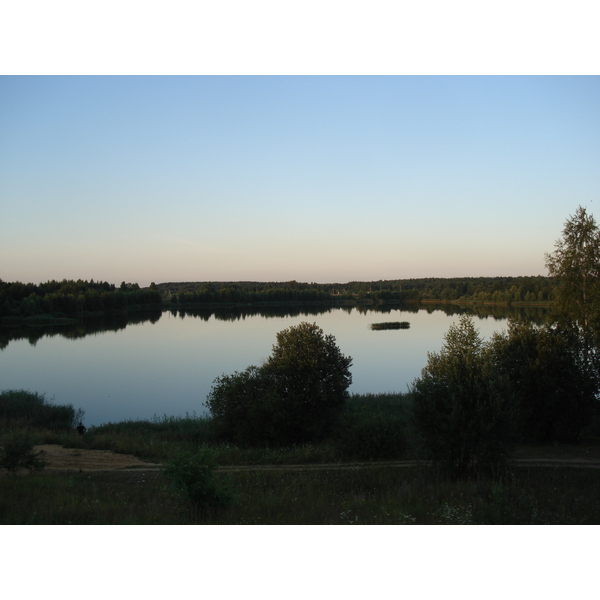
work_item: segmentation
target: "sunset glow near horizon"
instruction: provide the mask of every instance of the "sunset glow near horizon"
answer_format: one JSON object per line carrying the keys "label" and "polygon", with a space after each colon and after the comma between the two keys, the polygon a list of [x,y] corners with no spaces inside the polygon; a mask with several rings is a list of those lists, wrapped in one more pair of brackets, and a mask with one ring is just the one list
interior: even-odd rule
{"label": "sunset glow near horizon", "polygon": [[62,278],[137,282],[141,285],[171,281],[280,281],[339,282],[405,278],[546,275],[544,253],[552,251],[567,218],[581,205],[593,214],[600,201],[600,77],[586,77],[286,76],[100,77],[22,77],[0,76],[0,279],[36,283]]}

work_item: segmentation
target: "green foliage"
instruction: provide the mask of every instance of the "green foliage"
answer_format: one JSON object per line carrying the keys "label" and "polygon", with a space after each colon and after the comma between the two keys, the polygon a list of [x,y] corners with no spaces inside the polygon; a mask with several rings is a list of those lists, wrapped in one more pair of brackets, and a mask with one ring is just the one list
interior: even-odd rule
{"label": "green foliage", "polygon": [[235,500],[227,510],[206,510],[189,504],[185,507],[173,502],[171,486],[165,486],[161,473],[149,471],[69,473],[46,471],[26,477],[0,477],[0,524],[130,524],[294,525],[471,524],[579,524],[598,525],[600,521],[600,470],[579,468],[518,467],[501,480],[451,480],[441,477],[430,467],[397,467],[374,465],[366,468],[348,469],[332,467],[306,470],[248,469],[215,474],[216,483],[225,480]]}
{"label": "green foliage", "polygon": [[230,503],[231,497],[227,491],[215,483],[214,472],[216,465],[212,452],[205,447],[194,452],[180,450],[164,467],[164,476],[170,481],[181,495],[198,507],[224,507]]}
{"label": "green foliage", "polygon": [[509,304],[513,302],[540,302],[547,303],[552,300],[553,278],[537,276],[527,277],[427,278],[363,282],[356,281],[345,283],[329,284],[304,283],[295,281],[283,282],[201,282],[165,283],[154,286],[167,301],[185,307],[202,304],[208,305],[221,304],[235,305],[269,303],[344,305],[368,304],[413,303],[422,300],[435,300],[448,302],[465,301],[471,302]]}
{"label": "green foliage", "polygon": [[492,368],[488,350],[484,345],[470,317],[463,315],[457,324],[451,326],[445,336],[445,343],[440,353],[428,353],[428,363],[412,387],[414,420],[429,456],[453,474],[459,476],[499,471],[505,466],[510,450],[513,432],[513,403],[506,380],[497,375]]}
{"label": "green foliage", "polygon": [[273,381],[277,395],[281,402],[282,418],[279,424],[285,434],[286,441],[295,443],[322,438],[330,431],[349,396],[347,390],[353,380],[350,371],[352,359],[343,355],[336,343],[334,336],[325,334],[317,325],[304,322],[277,333],[277,344],[273,346],[273,351],[263,367],[265,374]]}
{"label": "green foliage", "polygon": [[280,403],[272,380],[264,374],[264,370],[253,365],[242,371],[216,378],[207,399],[207,405],[212,414],[215,433],[218,439],[225,440],[244,446],[269,442],[274,443],[278,437],[276,426],[280,418]]}
{"label": "green foliage", "polygon": [[403,329],[407,329],[410,328],[410,323],[405,321],[401,322],[389,322],[375,323],[371,324],[371,329],[374,330]]}
{"label": "green foliage", "polygon": [[57,431],[70,431],[83,417],[83,409],[75,410],[72,405],[57,405],[48,403],[44,395],[26,390],[5,390],[0,393],[0,425],[5,428],[24,427],[46,428]]}
{"label": "green foliage", "polygon": [[87,312],[111,312],[141,305],[160,306],[162,300],[159,292],[154,289],[140,289],[138,284],[122,283],[118,291],[113,284],[104,282],[63,280],[59,282],[54,280],[37,285],[31,283],[25,284],[18,282],[11,283],[0,281],[0,317],[19,317],[23,318],[42,315],[80,315]]}
{"label": "green foliage", "polygon": [[159,462],[171,459],[176,449],[196,450],[198,447],[215,441],[211,418],[185,414],[186,417],[156,416],[151,420],[130,420],[89,427],[84,437],[68,434],[51,434],[47,432],[37,435],[43,443],[55,443],[68,447],[107,450],[127,454],[132,454],[143,459]]}
{"label": "green foliage", "polygon": [[35,452],[33,443],[27,434],[22,432],[16,432],[9,435],[4,439],[2,448],[0,452],[0,467],[5,468],[10,472],[15,472],[21,469],[36,470],[40,470],[44,468],[46,463],[41,457],[41,452]]}
{"label": "green foliage", "polygon": [[411,439],[410,424],[410,397],[402,394],[367,394],[365,395],[353,395],[346,404],[345,408],[332,435],[332,441],[340,460],[388,460],[405,458],[409,449]]}
{"label": "green foliage", "polygon": [[552,311],[553,321],[579,339],[579,354],[582,366],[597,378],[597,386],[600,387],[600,230],[593,216],[588,214],[585,208],[579,206],[575,214],[566,221],[562,238],[556,242],[554,252],[546,255],[546,265],[551,275],[555,277],[558,283],[555,293],[556,301]]}
{"label": "green foliage", "polygon": [[575,442],[593,414],[595,383],[578,360],[573,340],[556,328],[547,327],[536,327],[530,324],[508,320],[508,333],[494,335],[491,342],[491,358],[497,371],[509,380],[511,389],[517,401],[519,439],[529,442]]}
{"label": "green foliage", "polygon": [[326,335],[316,324],[302,323],[278,333],[272,354],[261,367],[250,366],[244,372],[221,376],[216,379],[207,399],[207,405],[213,416],[217,430],[222,438],[249,445],[270,443],[280,445],[295,444],[324,438],[331,430],[343,408],[348,395],[347,389],[351,383],[350,367],[352,359],[343,355],[331,335]]}
{"label": "green foliage", "polygon": [[563,236],[556,243],[554,252],[546,255],[546,265],[549,271],[557,280],[557,286],[555,290],[555,316],[561,318],[574,322],[581,328],[596,326],[600,319],[598,308],[600,304],[600,231],[593,216],[588,214],[585,208],[579,206],[575,214],[566,221],[563,231]]}

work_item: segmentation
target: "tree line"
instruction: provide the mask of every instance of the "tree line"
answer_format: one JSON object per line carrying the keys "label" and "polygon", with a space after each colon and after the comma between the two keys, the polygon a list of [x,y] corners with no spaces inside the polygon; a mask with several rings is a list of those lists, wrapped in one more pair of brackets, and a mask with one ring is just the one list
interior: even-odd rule
{"label": "tree line", "polygon": [[119,288],[107,282],[84,281],[80,279],[76,281],[65,279],[61,281],[54,280],[39,284],[16,282],[5,282],[0,279],[0,317],[26,318],[41,315],[56,315],[77,316],[89,313],[104,313],[117,312],[139,305],[158,307],[162,301],[158,291],[151,288],[142,289],[137,283],[122,282]]}
{"label": "tree line", "polygon": [[171,302],[182,305],[193,304],[247,303],[268,302],[327,303],[330,299],[330,294],[325,290],[303,284],[254,284],[250,285],[241,283],[221,284],[206,283],[198,286],[192,291],[182,291],[171,296]]}
{"label": "tree line", "polygon": [[76,280],[50,281],[38,284],[0,281],[0,318],[9,317],[24,318],[36,316],[61,314],[67,316],[117,312],[138,305],[160,307],[165,304],[182,308],[205,305],[284,304],[342,306],[350,304],[369,304],[414,303],[423,301],[490,303],[510,305],[516,303],[548,303],[554,300],[555,280],[551,277],[531,277],[424,278],[324,284],[296,282],[194,282],[151,284],[149,288],[142,288],[136,283],[122,283],[118,288],[109,282]]}
{"label": "tree line", "polygon": [[293,302],[306,303],[315,302],[336,305],[352,302],[372,302],[376,303],[433,301],[448,302],[456,301],[463,302],[512,304],[517,303],[548,303],[553,300],[555,283],[552,277],[538,276],[522,277],[488,277],[432,278],[385,280],[366,282],[331,283],[273,282],[196,282],[164,283],[154,286],[168,303],[181,305],[230,303],[235,304],[266,302]]}

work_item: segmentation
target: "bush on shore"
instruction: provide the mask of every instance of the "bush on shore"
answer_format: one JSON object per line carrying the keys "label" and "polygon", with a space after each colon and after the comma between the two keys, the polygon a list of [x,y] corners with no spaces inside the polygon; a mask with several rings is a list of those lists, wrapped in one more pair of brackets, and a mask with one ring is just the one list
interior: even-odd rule
{"label": "bush on shore", "polygon": [[0,393],[0,426],[5,429],[18,428],[44,428],[56,431],[63,431],[67,432],[73,429],[77,423],[83,419],[84,412],[80,409],[75,410],[72,405],[59,405],[48,402],[45,395],[25,390],[5,390]]}
{"label": "bush on shore", "polygon": [[9,472],[14,473],[22,469],[35,470],[42,470],[47,464],[42,457],[42,453],[34,451],[34,445],[28,434],[21,432],[15,432],[5,437],[2,448],[0,448],[0,467],[8,470]]}

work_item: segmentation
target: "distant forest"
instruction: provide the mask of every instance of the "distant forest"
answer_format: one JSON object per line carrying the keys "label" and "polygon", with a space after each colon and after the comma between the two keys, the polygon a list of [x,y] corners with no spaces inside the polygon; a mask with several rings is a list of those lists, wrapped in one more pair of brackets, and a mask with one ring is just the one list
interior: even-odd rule
{"label": "distant forest", "polygon": [[5,323],[11,320],[31,320],[44,316],[75,318],[101,314],[110,314],[145,308],[190,308],[194,306],[262,304],[314,304],[336,306],[359,304],[389,304],[411,302],[433,302],[515,304],[547,304],[553,300],[553,278],[537,276],[530,277],[425,278],[337,284],[302,283],[297,281],[281,282],[189,282],[152,284],[147,288],[142,288],[136,283],[123,283],[118,287],[106,282],[62,280],[38,284],[0,281],[0,317]]}
{"label": "distant forest", "polygon": [[550,303],[553,297],[553,278],[537,276],[531,277],[426,278],[419,279],[385,280],[370,282],[352,282],[341,284],[300,283],[295,281],[262,283],[256,282],[204,282],[164,283],[154,286],[161,294],[165,302],[178,305],[202,304],[277,302],[316,303],[339,304],[361,302],[386,303],[418,302],[423,301],[493,303],[505,304],[524,303]]}
{"label": "distant forest", "polygon": [[37,285],[30,283],[15,282],[11,283],[0,280],[0,317],[4,319],[32,319],[39,316],[50,315],[56,317],[65,316],[72,317],[120,312],[145,307],[161,307],[162,300],[158,291],[149,288],[141,289],[137,283],[122,283],[119,288],[106,282],[96,282],[91,281],[76,280],[51,281]]}

